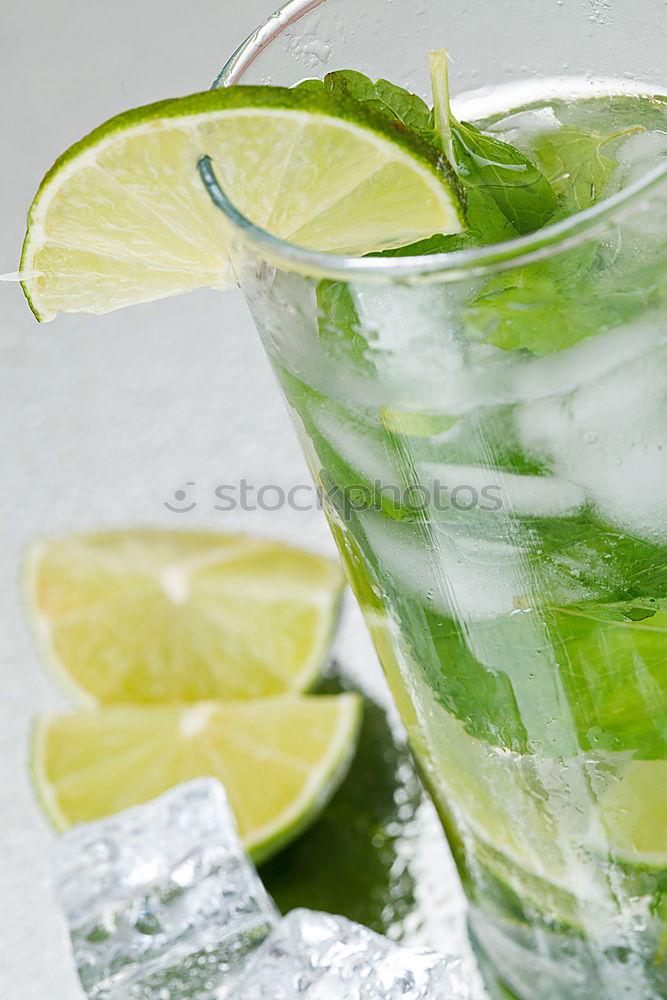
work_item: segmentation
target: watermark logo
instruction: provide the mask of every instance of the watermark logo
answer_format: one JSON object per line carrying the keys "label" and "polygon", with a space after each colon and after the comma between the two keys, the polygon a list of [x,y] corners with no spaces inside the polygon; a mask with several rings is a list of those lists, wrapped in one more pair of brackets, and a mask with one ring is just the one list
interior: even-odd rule
{"label": "watermark logo", "polygon": [[429,512],[469,512],[477,510],[483,513],[497,513],[503,509],[502,489],[499,484],[473,485],[462,483],[445,483],[437,479],[427,484],[420,483],[404,486],[384,483],[379,480],[341,484],[333,482],[328,485],[299,482],[288,486],[275,483],[257,483],[243,477],[236,483],[225,483],[206,488],[199,487],[196,481],[189,481],[174,491],[171,497],[163,502],[163,506],[173,514],[180,515],[188,514],[199,508],[225,513],[236,511],[253,512],[259,511],[274,513],[286,509],[302,513],[320,510],[326,506],[333,507],[346,518],[359,511],[393,512],[399,516],[416,516]]}
{"label": "watermark logo", "polygon": [[192,512],[198,505],[196,500],[190,498],[187,488],[196,487],[196,482],[190,481],[186,483],[186,489],[180,488],[174,491],[172,502],[165,501],[164,506],[173,513],[183,514]]}

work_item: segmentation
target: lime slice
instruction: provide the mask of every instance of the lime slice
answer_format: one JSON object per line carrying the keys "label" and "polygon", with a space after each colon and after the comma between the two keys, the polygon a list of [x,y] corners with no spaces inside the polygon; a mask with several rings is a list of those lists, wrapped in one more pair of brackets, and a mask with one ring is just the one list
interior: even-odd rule
{"label": "lime slice", "polygon": [[632,864],[661,869],[667,868],[667,797],[664,792],[667,787],[667,760],[632,760],[623,769],[616,780],[607,787],[599,802],[600,817],[609,841],[609,845],[615,857]]}
{"label": "lime slice", "polygon": [[33,747],[33,773],[38,795],[54,824],[61,830],[148,801],[178,783],[202,776],[214,776],[224,784],[236,816],[243,841],[256,860],[263,860],[295,837],[313,821],[341,782],[352,760],[361,718],[361,698],[354,694],[312,697],[291,695],[245,703],[204,702],[191,705],[152,707],[125,706],[38,720]]}
{"label": "lime slice", "polygon": [[293,548],[256,539],[197,532],[127,530],[73,537],[38,545],[28,560],[28,605],[39,637],[58,678],[81,701],[91,704],[248,699],[307,690],[320,677],[337,620],[344,579],[341,568],[330,560]]}
{"label": "lime slice", "polygon": [[454,417],[440,413],[431,413],[415,411],[400,411],[385,407],[380,407],[380,417],[385,429],[400,436],[419,437],[432,437],[449,431],[458,421],[458,417]]}
{"label": "lime slice", "polygon": [[38,320],[51,320],[58,311],[103,313],[124,306],[186,292],[202,286],[227,287],[233,282],[228,250],[229,238],[223,215],[213,205],[197,172],[198,160],[208,154],[227,198],[252,222],[279,237],[310,249],[353,254],[410,244],[432,234],[458,232],[463,228],[462,196],[452,170],[437,150],[395,123],[355,102],[330,95],[268,87],[232,87],[150,105],[116,116],[66,151],[46,175],[31,207],[20,269],[37,277],[25,278],[23,287]]}

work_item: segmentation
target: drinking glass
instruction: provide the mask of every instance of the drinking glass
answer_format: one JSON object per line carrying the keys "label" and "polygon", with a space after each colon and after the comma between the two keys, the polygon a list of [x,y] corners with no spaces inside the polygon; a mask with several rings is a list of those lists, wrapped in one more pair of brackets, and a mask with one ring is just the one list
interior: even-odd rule
{"label": "drinking glass", "polygon": [[[235,271],[284,394],[335,538],[453,852],[468,899],[470,935],[493,997],[527,1000],[656,1000],[667,996],[667,235],[667,169],[663,159],[609,199],[535,234],[484,249],[421,257],[335,257],[287,244],[250,224],[227,200],[209,169],[205,179],[229,226]],[[428,98],[427,48],[448,47],[453,54],[451,84],[459,117],[472,119],[554,96],[664,92],[667,15],[664,2],[641,0],[622,5],[606,0],[511,0],[493,5],[477,0],[297,0],[270,17],[233,56],[216,82],[288,85],[335,69],[352,68],[389,79]],[[585,263],[591,282],[569,281]]]}

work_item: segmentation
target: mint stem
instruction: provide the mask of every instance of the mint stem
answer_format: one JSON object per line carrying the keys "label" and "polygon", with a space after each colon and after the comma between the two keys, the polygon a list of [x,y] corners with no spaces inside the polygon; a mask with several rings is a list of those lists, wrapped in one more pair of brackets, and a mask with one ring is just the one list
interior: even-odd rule
{"label": "mint stem", "polygon": [[645,131],[645,127],[641,125],[635,125],[620,130],[602,138],[600,145],[601,146],[615,139],[620,138],[635,133]]}
{"label": "mint stem", "polygon": [[445,154],[449,161],[453,162],[452,135],[451,121],[452,115],[451,110],[448,67],[449,57],[448,51],[444,49],[429,51],[428,57],[434,104],[436,128],[441,139]]}

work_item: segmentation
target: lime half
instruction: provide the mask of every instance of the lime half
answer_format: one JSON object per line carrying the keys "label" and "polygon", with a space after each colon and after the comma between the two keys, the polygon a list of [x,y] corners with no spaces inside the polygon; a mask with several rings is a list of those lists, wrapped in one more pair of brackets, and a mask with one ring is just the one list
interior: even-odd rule
{"label": "lime half", "polygon": [[321,675],[337,620],[345,577],[338,564],[305,551],[257,539],[201,532],[126,530],[66,538],[38,545],[28,558],[28,606],[37,634],[56,676],[77,700],[88,704],[248,699],[308,690]]}
{"label": "lime half", "polygon": [[286,696],[247,703],[226,704],[207,702],[186,706],[143,707],[121,706],[94,712],[40,719],[36,727],[33,751],[33,773],[38,795],[52,821],[60,829],[102,817],[154,798],[176,784],[203,776],[215,776],[225,785],[245,846],[260,861],[286,844],[311,823],[334,793],[347,771],[355,749],[361,715],[361,698],[355,694],[311,697]]}
{"label": "lime half", "polygon": [[226,197],[252,222],[279,237],[307,248],[354,255],[409,244],[436,233],[459,232],[463,227],[462,195],[450,166],[435,149],[390,120],[352,101],[324,94],[270,87],[232,87],[150,105],[116,116],[66,151],[44,178],[30,210],[20,269],[37,276],[24,279],[23,288],[38,320],[51,320],[58,311],[98,313],[207,286],[225,288],[233,282],[228,250],[229,234],[222,213],[214,207],[196,170],[200,158],[209,156]]}

